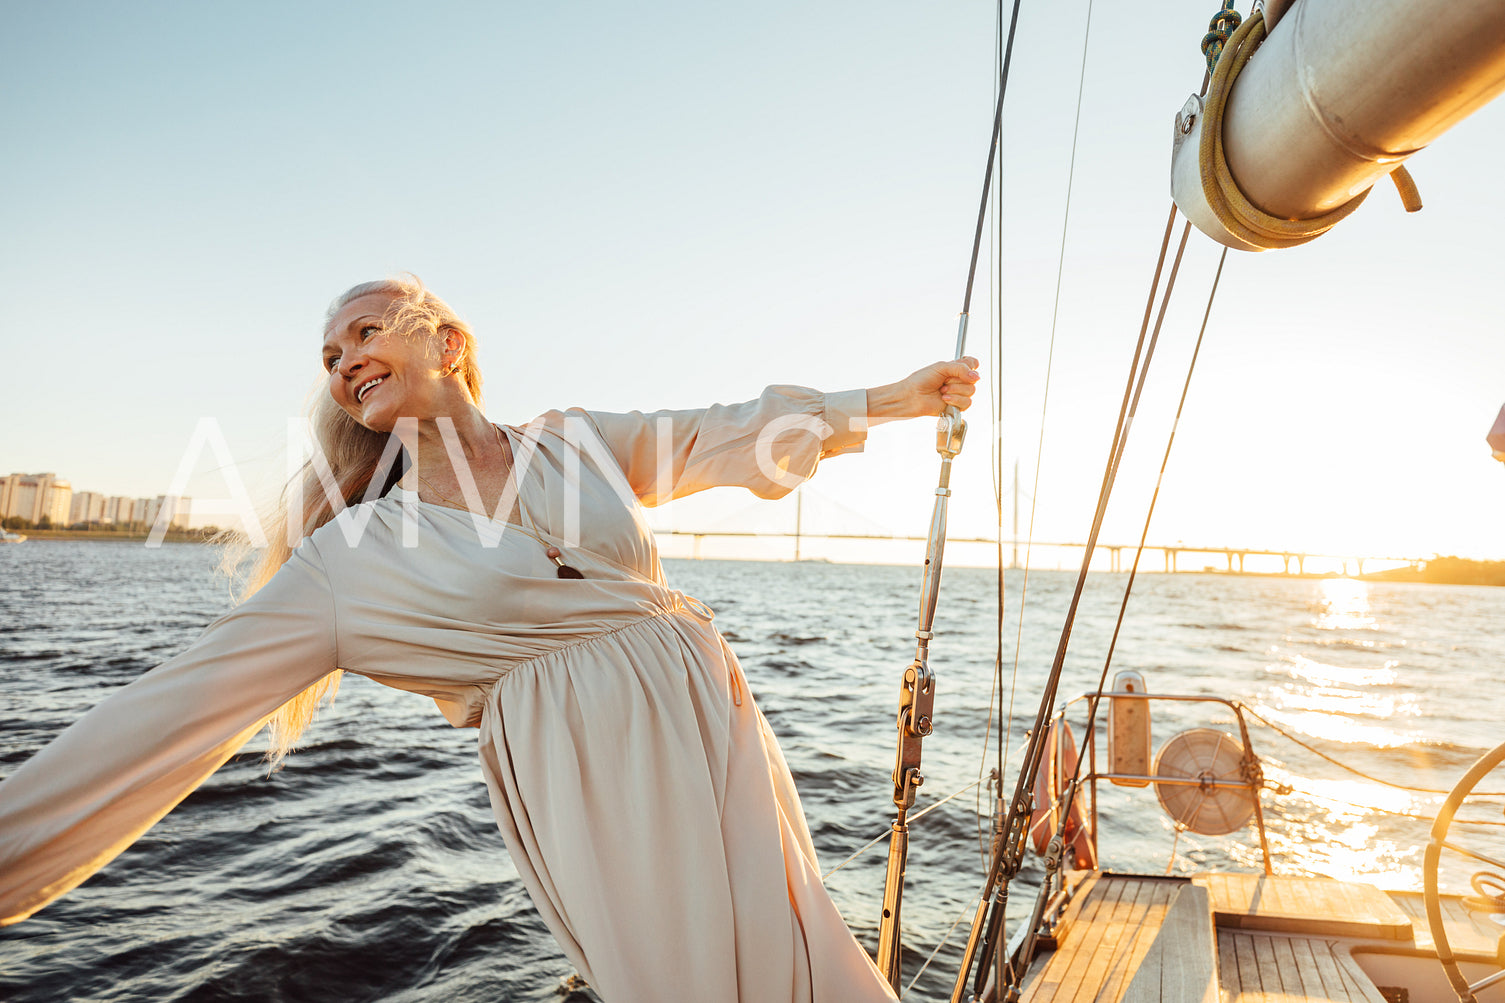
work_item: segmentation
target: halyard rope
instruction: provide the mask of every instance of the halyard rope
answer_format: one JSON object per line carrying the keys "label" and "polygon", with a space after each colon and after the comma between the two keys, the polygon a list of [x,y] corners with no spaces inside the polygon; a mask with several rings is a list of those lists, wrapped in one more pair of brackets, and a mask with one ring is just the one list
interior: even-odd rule
{"label": "halyard rope", "polygon": [[1199,47],[1206,59],[1208,72],[1213,71],[1222,52],[1232,34],[1241,23],[1241,17],[1234,8],[1234,0],[1223,0],[1222,8],[1213,16],[1209,23],[1209,31],[1203,38]]}

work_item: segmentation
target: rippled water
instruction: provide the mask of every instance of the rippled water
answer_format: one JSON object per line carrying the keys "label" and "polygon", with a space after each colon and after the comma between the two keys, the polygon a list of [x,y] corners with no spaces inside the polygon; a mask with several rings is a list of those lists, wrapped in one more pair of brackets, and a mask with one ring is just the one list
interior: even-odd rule
{"label": "rippled water", "polygon": [[[431,703],[348,675],[336,703],[311,729],[308,746],[269,778],[254,743],[100,874],[26,923],[0,930],[0,996],[7,1000],[552,1000],[568,967],[530,906],[493,822],[475,761],[473,733],[448,727]],[[1114,663],[1143,673],[1151,690],[1232,697],[1322,754],[1307,750],[1251,719],[1252,737],[1270,779],[1294,789],[1263,804],[1277,871],[1359,877],[1393,889],[1416,885],[1429,821],[1439,797],[1394,790],[1339,769],[1324,754],[1380,778],[1447,789],[1478,755],[1502,740],[1505,590],[1188,574],[1140,578]],[[912,568],[676,561],[667,566],[672,583],[712,605],[793,768],[824,867],[830,868],[887,827],[898,679],[912,655],[919,577]],[[0,549],[0,774],[7,774],[102,695],[182,649],[229,601],[205,547],[35,541]],[[931,663],[938,677],[937,732],[925,745],[925,804],[970,784],[995,753],[984,751],[996,634],[994,573],[955,568],[947,572]],[[980,880],[977,801],[971,791],[916,823],[905,903],[906,971],[913,975],[975,893]],[[1104,787],[1100,797],[1105,864],[1145,872],[1260,866],[1250,829],[1227,839],[1173,833],[1151,790]],[[1030,576],[1017,683],[1011,682],[1021,575],[1009,574],[1003,698],[1016,706],[1009,746],[1021,743],[1052,655],[1073,576],[1048,571]],[[1095,684],[1126,576],[1093,575],[1068,662],[1063,698]],[[858,937],[873,945],[884,861],[882,844],[827,881]],[[1210,704],[1155,704],[1155,744],[1188,726],[1236,731],[1230,711]],[[958,951],[953,942],[909,998],[943,998]],[[1461,891],[1470,869],[1450,861],[1446,880]],[[1484,817],[1499,820],[1502,798],[1483,799]],[[1485,828],[1474,846],[1499,845]]]}

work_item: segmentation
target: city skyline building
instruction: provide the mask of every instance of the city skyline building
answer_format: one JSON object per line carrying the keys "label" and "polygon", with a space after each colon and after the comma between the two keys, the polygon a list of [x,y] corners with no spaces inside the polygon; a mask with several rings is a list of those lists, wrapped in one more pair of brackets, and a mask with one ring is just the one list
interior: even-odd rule
{"label": "city skyline building", "polygon": [[102,493],[91,491],[80,491],[73,494],[68,520],[69,525],[81,523],[96,523],[104,521],[104,512],[106,497]]}
{"label": "city skyline building", "polygon": [[154,525],[164,506],[170,510],[169,528],[188,528],[193,500],[189,497],[160,495],[150,498],[134,498],[107,495],[96,491],[74,491],[70,481],[60,478],[53,472],[27,474],[15,472],[0,478],[0,519],[21,519],[34,528],[44,524],[56,527],[132,524]]}
{"label": "city skyline building", "polygon": [[53,525],[64,525],[68,523],[71,511],[73,490],[69,481],[58,478],[53,472],[31,474],[13,473],[0,480],[0,518],[18,517],[37,525],[45,518]]}

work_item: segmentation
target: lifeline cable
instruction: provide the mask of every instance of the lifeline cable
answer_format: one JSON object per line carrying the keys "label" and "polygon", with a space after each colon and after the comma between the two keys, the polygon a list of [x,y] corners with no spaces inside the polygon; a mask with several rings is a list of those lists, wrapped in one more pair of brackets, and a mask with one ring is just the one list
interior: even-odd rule
{"label": "lifeline cable", "polygon": [[[1324,753],[1274,724],[1258,713],[1244,705],[1239,704],[1249,715],[1271,729],[1289,740],[1330,763],[1367,780],[1380,785],[1410,792],[1443,795],[1451,794],[1450,790],[1437,789],[1408,785],[1382,779],[1366,773],[1344,763]],[[1484,796],[1505,797],[1505,791],[1483,791],[1474,793]]]}
{"label": "lifeline cable", "polygon": [[[1372,813],[1389,815],[1427,822],[1436,822],[1436,817],[1363,804],[1298,788],[1291,788],[1292,792],[1306,797],[1338,804]],[[1505,827],[1505,821],[1494,821],[1478,819],[1469,819],[1453,818],[1451,824],[1491,827]]]}
{"label": "lifeline cable", "polygon": [[[868,850],[890,835],[890,831],[885,831],[870,840],[851,854],[840,863],[826,872],[822,876],[822,883],[847,866]],[[978,785],[982,781],[978,780],[968,784],[949,795],[927,806],[912,816],[908,821],[913,822],[918,821],[935,809],[945,804]]]}

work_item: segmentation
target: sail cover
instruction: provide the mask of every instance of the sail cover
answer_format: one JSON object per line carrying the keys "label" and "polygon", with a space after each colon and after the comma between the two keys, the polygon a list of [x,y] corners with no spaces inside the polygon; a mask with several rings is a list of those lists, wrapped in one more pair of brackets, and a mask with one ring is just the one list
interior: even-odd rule
{"label": "sail cover", "polygon": [[1494,458],[1505,462],[1505,407],[1502,407],[1487,438],[1488,443],[1492,447]]}

